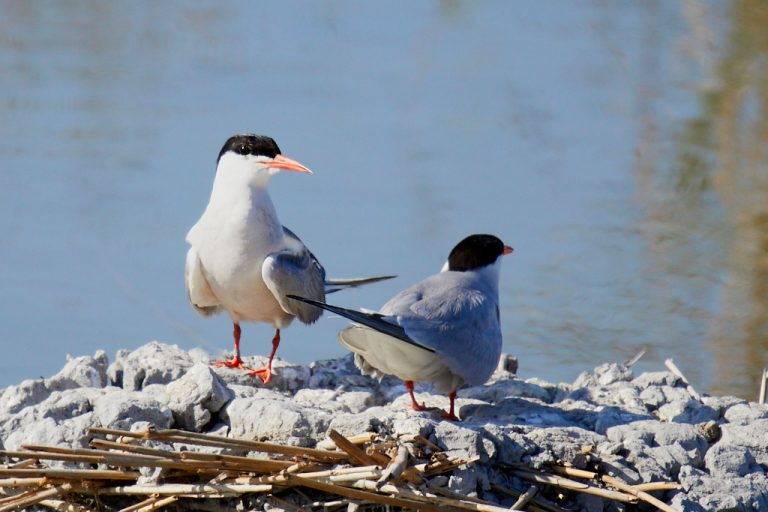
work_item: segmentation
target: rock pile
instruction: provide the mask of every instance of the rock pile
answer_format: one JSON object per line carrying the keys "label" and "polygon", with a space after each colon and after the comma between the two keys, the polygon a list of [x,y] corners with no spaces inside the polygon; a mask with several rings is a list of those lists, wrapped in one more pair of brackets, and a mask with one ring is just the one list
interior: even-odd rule
{"label": "rock pile", "polygon": [[[380,382],[360,375],[350,357],[316,362],[304,367],[276,360],[273,380],[266,386],[238,371],[208,366],[209,355],[200,350],[187,351],[154,341],[132,352],[120,351],[111,365],[104,353],[71,359],[59,373],[48,379],[28,380],[0,391],[0,442],[4,450],[18,450],[24,445],[52,445],[82,449],[90,446],[89,428],[97,427],[129,430],[138,423],[149,423],[160,429],[172,428],[309,447],[328,448],[326,434],[332,429],[348,437],[366,432],[423,436],[453,457],[478,460],[476,464],[454,473],[448,486],[454,491],[510,506],[516,499],[495,493],[494,484],[524,492],[531,484],[504,468],[525,466],[535,470],[559,464],[611,474],[631,484],[655,481],[680,482],[682,489],[653,493],[678,511],[768,510],[768,406],[729,397],[694,397],[675,374],[665,371],[646,373],[635,377],[627,366],[608,363],[580,376],[573,384],[554,384],[535,379],[520,380],[501,365],[487,385],[460,390],[456,405],[462,423],[442,422],[439,412],[413,412],[403,383],[387,377]],[[563,506],[581,511],[622,510],[624,505],[585,494],[573,494]],[[420,401],[446,409],[448,399],[416,388]],[[263,361],[247,361],[255,367]]]}

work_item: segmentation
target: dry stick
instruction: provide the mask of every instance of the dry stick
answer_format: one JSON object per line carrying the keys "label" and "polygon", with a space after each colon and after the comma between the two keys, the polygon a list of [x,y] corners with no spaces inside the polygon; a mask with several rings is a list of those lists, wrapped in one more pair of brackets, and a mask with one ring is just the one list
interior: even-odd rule
{"label": "dry stick", "polygon": [[268,484],[247,485],[215,484],[210,484],[203,483],[199,484],[177,484],[143,485],[115,486],[98,489],[98,494],[103,495],[144,495],[148,494],[169,495],[183,495],[189,497],[233,497],[248,493],[257,493],[268,492],[272,490],[273,486]]}
{"label": "dry stick", "polygon": [[674,482],[652,482],[648,483],[644,483],[631,486],[636,490],[641,491],[656,491],[661,490],[665,491],[670,490],[678,490],[682,488],[681,484]]}
{"label": "dry stick", "polygon": [[7,504],[12,503],[18,500],[23,497],[30,496],[34,495],[39,489],[29,490],[23,491],[18,493],[9,495],[5,494],[3,498],[0,501],[0,506]]}
{"label": "dry stick", "polygon": [[115,479],[120,480],[136,480],[141,475],[137,472],[110,470],[65,469],[0,469],[0,477],[21,477],[40,476],[58,479],[73,480],[102,480],[106,479],[111,480]]}
{"label": "dry stick", "polygon": [[312,502],[310,506],[313,508],[323,507],[324,509],[335,508],[348,505],[351,502],[348,500],[333,500],[329,501],[322,502],[318,501]]}
{"label": "dry stick", "polygon": [[85,507],[64,501],[60,500],[50,499],[42,500],[39,504],[49,508],[51,508],[59,512],[92,512],[91,510]]}
{"label": "dry stick", "polygon": [[254,478],[249,482],[245,482],[248,478],[240,478],[235,481],[239,484],[255,484],[266,483],[279,485],[289,483],[291,478],[295,476],[321,481],[332,482],[352,482],[363,479],[373,479],[378,478],[381,474],[381,469],[376,469],[371,471],[337,474],[320,477],[316,476],[312,477],[305,474],[285,475],[276,475],[259,478]]}
{"label": "dry stick", "polygon": [[625,367],[626,366],[629,367],[633,365],[643,357],[647,351],[647,347],[643,347],[637,354],[623,363]]}
{"label": "dry stick", "polygon": [[342,450],[347,453],[352,460],[362,465],[379,465],[378,461],[353,444],[342,435],[335,430],[331,429],[328,433],[328,437]]}
{"label": "dry stick", "polygon": [[306,457],[324,461],[339,461],[348,459],[344,454],[338,452],[282,445],[278,444],[229,438],[222,436],[181,431],[181,430],[170,429],[156,432],[150,434],[151,439],[169,440],[179,442],[185,442],[191,444],[214,445],[207,442],[220,443],[236,448],[245,448],[251,451],[260,451],[270,453],[276,453],[288,456],[295,456]]}
{"label": "dry stick", "polygon": [[597,477],[597,473],[566,466],[550,466],[553,472],[567,476],[578,477],[580,478],[593,479]]}
{"label": "dry stick", "polygon": [[162,450],[153,448],[149,448],[134,444],[93,439],[90,444],[94,449],[117,450],[144,455],[168,458],[177,459],[181,459],[181,452],[176,452],[168,450]]}
{"label": "dry stick", "polygon": [[[540,499],[532,498],[527,508],[532,512],[568,512],[568,510],[558,506],[549,502],[545,502]],[[513,496],[518,498],[524,494],[512,490],[500,485],[491,483],[491,488],[492,490]]]}
{"label": "dry stick", "polygon": [[445,488],[434,485],[427,483],[427,488],[435,494],[438,494],[447,497],[461,500],[466,501],[470,501],[476,503],[488,505],[495,505],[487,501],[481,499],[460,494]]}
{"label": "dry stick", "polygon": [[478,461],[479,457],[465,460],[460,459],[456,459],[444,461],[440,461],[433,463],[424,463],[413,466],[413,469],[426,476],[431,476],[453,470],[460,466],[467,464],[471,464]]}
{"label": "dry stick", "polygon": [[515,469],[512,471],[515,476],[531,481],[548,484],[583,493],[597,495],[606,498],[626,503],[637,503],[637,497],[635,496],[596,487],[583,483],[560,477],[546,474]]}
{"label": "dry stick", "polygon": [[68,482],[60,485],[31,494],[26,493],[16,500],[0,507],[0,512],[5,512],[33,505],[47,499],[69,492],[72,487]]}
{"label": "dry stick", "polygon": [[308,509],[305,508],[287,500],[281,498],[277,496],[272,495],[267,498],[271,501],[275,503],[284,510],[291,510],[299,512],[308,512]]}
{"label": "dry stick", "polygon": [[[201,461],[183,461],[167,460],[154,457],[141,456],[129,454],[115,454],[111,451],[109,455],[85,455],[35,452],[39,459],[107,464],[113,466],[136,467],[147,467],[181,469],[191,471],[206,470],[218,470],[224,468],[241,467],[225,463],[213,463]],[[274,471],[275,467],[269,464],[270,461],[264,461],[268,464],[262,465],[255,464],[248,470],[261,471],[266,473]],[[10,456],[22,455],[26,456],[29,452],[9,452]]]}
{"label": "dry stick", "polygon": [[[434,505],[439,505],[443,510],[446,506],[451,507],[480,512],[507,512],[508,508],[498,506],[493,504],[479,503],[467,500],[463,498],[459,499],[446,498],[431,494],[411,490],[390,484],[387,484],[381,487],[380,492],[384,492],[390,494],[395,494],[402,497]],[[376,482],[362,480],[354,483],[354,487],[369,490],[376,490]]]}
{"label": "dry stick", "polygon": [[363,452],[373,459],[376,463],[382,467],[387,467],[391,461],[389,456],[383,453],[377,451],[370,447]]}
{"label": "dry stick", "polygon": [[151,496],[151,497],[127,507],[120,510],[117,512],[133,512],[144,507],[155,503],[162,498],[158,496]]}
{"label": "dry stick", "polygon": [[88,433],[95,434],[113,435],[141,439],[163,440],[182,443],[242,450],[275,453],[292,457],[297,456],[310,458],[323,461],[342,461],[348,459],[345,454],[338,452],[280,445],[276,444],[230,438],[208,434],[203,434],[172,430],[133,432],[102,428],[90,428]]}
{"label": "dry stick", "polygon": [[[387,467],[390,465],[391,461],[390,457],[384,454],[369,448],[365,453],[375,460],[378,465],[382,467]],[[404,480],[417,485],[423,484],[423,479],[419,473],[412,468],[405,468],[401,475]]]}
{"label": "dry stick", "polygon": [[391,461],[376,483],[377,490],[389,480],[399,478],[400,476],[406,468],[409,458],[409,451],[405,445],[400,445],[396,455]]}
{"label": "dry stick", "polygon": [[289,461],[281,461],[269,459],[257,459],[250,457],[246,457],[189,451],[181,452],[175,452],[166,450],[156,449],[107,441],[95,440],[91,443],[95,446],[125,450],[151,456],[163,457],[188,462],[193,460],[209,462],[218,462],[227,463],[227,468],[240,469],[246,469],[254,467],[254,471],[270,472],[283,470],[293,466],[296,464]]}
{"label": "dry stick", "polygon": [[678,512],[675,509],[644,491],[639,491],[628,484],[617,478],[602,474],[601,479],[606,483],[635,496],[642,500],[647,502],[666,512]]}
{"label": "dry stick", "polygon": [[9,450],[4,452],[0,452],[12,457],[34,457],[39,460],[41,459],[50,460],[50,459],[80,461],[87,463],[99,462],[103,459],[108,457],[117,458],[121,460],[146,461],[162,461],[162,457],[125,453],[117,453],[105,450],[83,449],[76,449],[57,447],[53,447],[34,445],[25,445],[21,448],[26,448],[33,451],[19,450],[15,451]]}
{"label": "dry stick", "polygon": [[169,496],[164,498],[159,499],[154,502],[136,510],[135,512],[150,512],[158,509],[166,505],[176,502],[179,498],[176,496]]}
{"label": "dry stick", "polygon": [[534,498],[538,491],[537,485],[531,485],[527,491],[518,498],[516,502],[512,505],[511,510],[525,510],[526,505]]}
{"label": "dry stick", "polygon": [[11,488],[24,487],[38,487],[42,485],[47,482],[45,478],[11,478],[0,480],[0,488],[4,488],[7,487]]}
{"label": "dry stick", "polygon": [[371,472],[371,477],[378,477],[381,471],[378,465],[371,465],[369,466],[359,466],[344,468],[340,468],[322,471],[297,473],[282,473],[275,475],[268,475],[257,477],[240,476],[230,480],[226,480],[225,483],[248,484],[271,483],[278,483],[287,482],[289,478],[296,476],[304,478],[315,479],[351,474],[358,474],[364,472]]}
{"label": "dry stick", "polygon": [[[635,485],[631,485],[633,489],[640,491],[671,490],[677,490],[682,487],[679,483],[673,482],[650,482]],[[555,473],[582,478],[593,479],[597,478],[597,473],[564,466],[551,466],[551,468]]]}
{"label": "dry stick", "polygon": [[759,395],[758,404],[765,404],[766,392],[766,387],[768,380],[768,368],[764,368],[762,372],[760,383]]}
{"label": "dry stick", "polygon": [[376,438],[377,434],[373,432],[367,432],[355,435],[347,438],[350,442],[356,445],[361,445],[372,441]]}
{"label": "dry stick", "polygon": [[[53,453],[58,454],[81,455],[89,456],[92,455],[109,455],[113,453],[107,450],[98,450],[90,448],[70,448],[58,446],[27,444],[21,446],[22,450],[17,452],[22,453],[26,453],[37,458],[39,454]],[[161,458],[163,457],[151,456],[155,458]],[[27,450],[29,452],[23,452],[23,450]]]}
{"label": "dry stick", "polygon": [[665,366],[683,382],[686,386],[686,388],[690,395],[696,400],[701,401],[701,397],[697,391],[692,387],[685,376],[675,364],[671,358],[665,359]]}
{"label": "dry stick", "polygon": [[378,493],[364,491],[324,482],[292,476],[290,481],[295,484],[338,495],[356,499],[369,501],[383,504],[420,510],[426,510],[434,512],[439,512],[441,509],[435,505],[411,500],[377,494]]}
{"label": "dry stick", "polygon": [[423,436],[421,435],[417,435],[416,434],[415,439],[416,440],[433,450],[435,452],[441,452],[443,451],[440,447]]}
{"label": "dry stick", "polygon": [[19,469],[26,468],[37,465],[37,460],[35,459],[26,459],[14,464],[12,464],[3,469]]}

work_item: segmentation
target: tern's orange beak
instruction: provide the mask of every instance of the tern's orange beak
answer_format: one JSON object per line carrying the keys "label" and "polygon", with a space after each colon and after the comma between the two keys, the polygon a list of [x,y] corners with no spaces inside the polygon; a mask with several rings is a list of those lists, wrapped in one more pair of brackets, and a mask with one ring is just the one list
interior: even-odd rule
{"label": "tern's orange beak", "polygon": [[282,155],[277,155],[275,158],[266,162],[267,167],[300,172],[305,173],[313,174],[313,172],[302,164],[297,161]]}
{"label": "tern's orange beak", "polygon": [[512,253],[513,252],[513,248],[505,245],[503,249],[503,255],[507,255]]}

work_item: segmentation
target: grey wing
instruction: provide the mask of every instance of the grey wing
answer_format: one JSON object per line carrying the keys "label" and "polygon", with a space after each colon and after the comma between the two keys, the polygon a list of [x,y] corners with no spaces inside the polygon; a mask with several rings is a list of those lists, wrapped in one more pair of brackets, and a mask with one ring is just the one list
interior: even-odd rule
{"label": "grey wing", "polygon": [[325,295],[348,289],[385,280],[391,279],[398,276],[392,275],[373,276],[354,278],[326,278],[326,271],[312,252],[306,247],[298,236],[288,228],[283,225],[283,231],[290,247],[297,251],[302,249],[307,251],[311,260],[312,260],[324,279]]}
{"label": "grey wing", "polygon": [[210,316],[219,313],[222,309],[219,301],[212,290],[206,277],[204,268],[194,247],[190,247],[187,254],[185,268],[185,284],[188,298],[194,309],[200,314],[204,316]]}
{"label": "grey wing", "polygon": [[325,271],[314,256],[300,241],[292,232],[284,228],[297,244],[293,243],[286,249],[269,255],[264,261],[262,268],[262,277],[268,289],[272,292],[284,311],[296,316],[303,323],[310,324],[316,321],[322,314],[322,310],[311,305],[288,298],[289,294],[297,295],[320,301],[325,301]]}
{"label": "grey wing", "polygon": [[473,384],[485,382],[495,368],[501,351],[502,339],[498,311],[498,300],[494,295],[480,289],[466,286],[449,275],[439,274],[425,280],[395,297],[382,308],[382,313],[397,316],[398,322],[408,336],[423,346],[431,349],[442,355],[446,364],[458,375],[462,376],[466,382]]}

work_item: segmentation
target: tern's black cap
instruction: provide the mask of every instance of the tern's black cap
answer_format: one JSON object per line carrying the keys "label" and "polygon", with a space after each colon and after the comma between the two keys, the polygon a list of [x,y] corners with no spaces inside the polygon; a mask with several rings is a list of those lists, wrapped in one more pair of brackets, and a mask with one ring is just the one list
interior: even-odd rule
{"label": "tern's black cap", "polygon": [[503,242],[495,236],[486,234],[475,234],[467,237],[457,244],[452,250],[448,258],[449,270],[456,271],[465,271],[474,270],[494,263],[505,252],[505,246]]}
{"label": "tern's black cap", "polygon": [[217,158],[217,163],[224,154],[230,151],[242,155],[265,156],[269,158],[273,158],[282,153],[281,152],[275,141],[270,137],[262,135],[248,134],[238,134],[229,138],[223,146]]}

